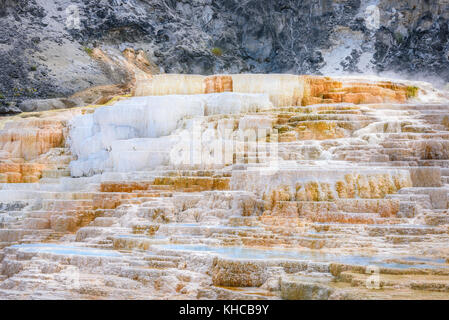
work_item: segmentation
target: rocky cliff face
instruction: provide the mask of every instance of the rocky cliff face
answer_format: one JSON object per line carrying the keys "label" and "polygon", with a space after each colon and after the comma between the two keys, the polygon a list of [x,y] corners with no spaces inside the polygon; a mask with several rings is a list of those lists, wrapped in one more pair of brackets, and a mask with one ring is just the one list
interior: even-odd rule
{"label": "rocky cliff face", "polygon": [[375,81],[361,77],[335,77],[261,74],[193,75],[160,74],[136,80],[134,97],[122,97],[112,105],[27,113],[0,118],[0,299],[164,299],[190,300],[309,299],[448,299],[449,285],[449,100],[422,82],[404,81]]}
{"label": "rocky cliff face", "polygon": [[383,0],[351,0],[347,1],[313,0],[301,1],[279,0],[275,1],[207,0],[182,1],[168,0],[99,0],[95,1],[81,0],[0,0],[0,113],[15,113],[24,109],[22,101],[29,99],[67,96],[92,86],[123,83],[127,81],[126,74],[104,67],[91,57],[92,49],[97,47],[118,57],[125,48],[142,49],[162,73],[194,73],[199,74],[234,73],[293,73],[298,74],[393,73],[412,78],[420,77],[436,79],[442,84],[449,80],[448,43],[449,0],[428,1],[409,0],[394,2]]}

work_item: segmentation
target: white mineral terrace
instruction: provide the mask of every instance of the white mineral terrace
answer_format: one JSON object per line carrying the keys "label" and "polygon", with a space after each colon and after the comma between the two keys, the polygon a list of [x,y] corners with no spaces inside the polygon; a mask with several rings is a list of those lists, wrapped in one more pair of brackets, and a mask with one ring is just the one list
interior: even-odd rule
{"label": "white mineral terrace", "polygon": [[112,104],[21,115],[0,120],[0,299],[416,299],[449,299],[449,99],[428,84],[360,78],[335,78],[286,75],[219,75],[215,76],[159,75],[137,83],[135,97],[120,97]]}

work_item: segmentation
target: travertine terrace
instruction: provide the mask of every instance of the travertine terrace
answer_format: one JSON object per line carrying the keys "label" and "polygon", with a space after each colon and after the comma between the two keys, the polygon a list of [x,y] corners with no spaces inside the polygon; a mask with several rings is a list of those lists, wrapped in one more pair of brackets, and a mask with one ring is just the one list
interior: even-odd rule
{"label": "travertine terrace", "polygon": [[227,75],[205,76],[168,74],[138,78],[132,96],[117,97],[106,105],[24,114],[0,120],[0,299],[424,299],[449,299],[449,102],[444,95],[427,84],[377,79],[336,78],[288,75]]}

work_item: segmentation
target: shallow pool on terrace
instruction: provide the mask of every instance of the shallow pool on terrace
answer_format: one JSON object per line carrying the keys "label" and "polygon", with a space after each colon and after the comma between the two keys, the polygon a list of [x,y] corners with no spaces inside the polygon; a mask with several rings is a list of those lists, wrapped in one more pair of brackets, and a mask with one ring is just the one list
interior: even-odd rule
{"label": "shallow pool on terrace", "polygon": [[48,253],[60,255],[69,255],[86,256],[109,257],[121,257],[122,255],[118,252],[110,250],[104,250],[86,247],[80,247],[71,245],[55,244],[20,244],[11,246],[11,248],[17,248],[21,251],[25,252],[38,253]]}
{"label": "shallow pool on terrace", "polygon": [[[420,257],[414,257],[410,256],[406,257],[382,255],[376,256],[367,256],[357,255],[337,254],[329,253],[316,250],[302,251],[287,249],[265,249],[255,248],[233,247],[216,247],[204,245],[180,244],[163,244],[152,246],[158,249],[168,250],[200,252],[216,254],[227,258],[240,259],[258,259],[262,260],[275,259],[286,259],[315,262],[332,263],[330,262],[362,266],[375,265],[380,267],[405,269],[406,268],[449,268],[449,266],[434,265],[429,263],[441,263],[441,259],[427,258],[424,260]],[[413,264],[390,262],[385,262],[385,260],[395,258],[411,262],[409,263],[426,261],[430,264]]]}

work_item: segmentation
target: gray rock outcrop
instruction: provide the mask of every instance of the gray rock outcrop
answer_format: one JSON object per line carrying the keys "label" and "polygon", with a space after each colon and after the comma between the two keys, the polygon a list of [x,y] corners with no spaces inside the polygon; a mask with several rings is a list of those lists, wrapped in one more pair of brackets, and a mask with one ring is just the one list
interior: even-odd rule
{"label": "gray rock outcrop", "polygon": [[159,66],[160,72],[209,74],[226,73],[281,73],[314,74],[368,73],[395,74],[414,79],[420,78],[444,84],[449,80],[449,29],[449,2],[445,0],[407,0],[398,2],[357,0],[342,1],[320,0],[295,1],[291,0],[262,1],[218,0],[150,0],[115,0],[111,1],[65,0],[0,0],[0,110],[2,114],[18,112],[23,100],[65,97],[92,86],[121,83],[123,76],[107,72],[88,55],[93,47],[99,47],[112,53],[118,53],[128,47],[145,51],[152,62]]}

